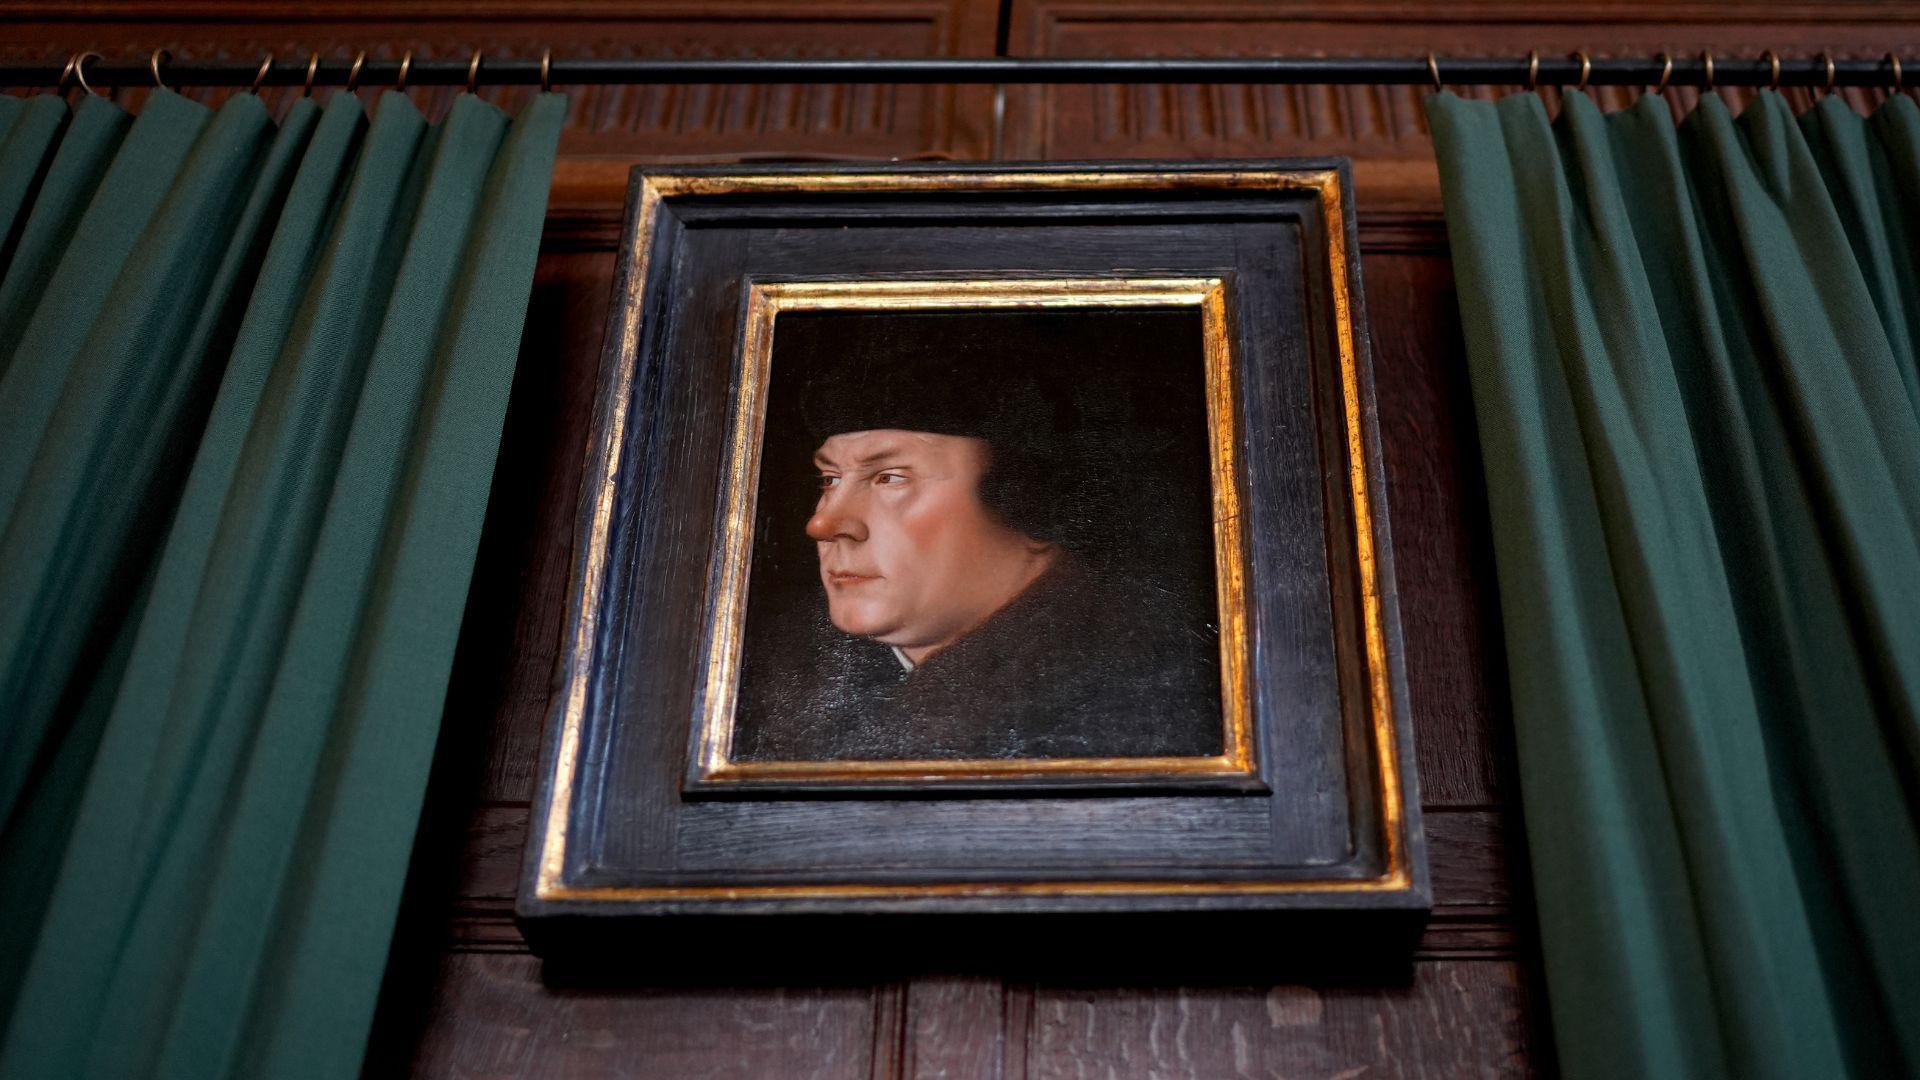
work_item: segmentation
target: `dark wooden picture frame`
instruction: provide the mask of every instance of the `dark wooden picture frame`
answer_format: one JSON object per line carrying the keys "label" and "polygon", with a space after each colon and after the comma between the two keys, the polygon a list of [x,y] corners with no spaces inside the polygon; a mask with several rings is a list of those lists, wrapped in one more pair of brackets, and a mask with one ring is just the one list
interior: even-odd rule
{"label": "dark wooden picture frame", "polygon": [[[577,529],[569,640],[536,803],[517,914],[537,951],[566,951],[660,917],[877,915],[987,919],[1278,911],[1375,918],[1380,926],[1417,927],[1429,904],[1347,164],[1342,160],[1248,162],[635,170]],[[1104,300],[1194,305],[1206,315],[1226,743],[1218,758],[764,763],[746,768],[726,757],[751,502],[767,336],[781,303],[832,307],[834,297],[966,308],[969,290],[984,304],[1098,306]]]}

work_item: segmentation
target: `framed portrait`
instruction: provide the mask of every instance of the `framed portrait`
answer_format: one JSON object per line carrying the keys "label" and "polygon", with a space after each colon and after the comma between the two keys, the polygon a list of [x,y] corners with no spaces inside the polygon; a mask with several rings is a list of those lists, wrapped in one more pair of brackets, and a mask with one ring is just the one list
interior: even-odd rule
{"label": "framed portrait", "polygon": [[635,170],[577,530],[568,638],[518,912],[535,949],[562,949],[625,921],[714,916],[963,916],[988,920],[1109,914],[1338,912],[1416,926],[1428,906],[1349,185],[1343,161]]}

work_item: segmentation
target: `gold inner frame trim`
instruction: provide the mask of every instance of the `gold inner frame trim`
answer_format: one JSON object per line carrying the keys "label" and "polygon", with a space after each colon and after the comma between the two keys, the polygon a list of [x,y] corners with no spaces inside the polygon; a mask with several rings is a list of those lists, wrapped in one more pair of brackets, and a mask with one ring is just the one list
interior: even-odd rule
{"label": "gold inner frame trim", "polygon": [[[1217,277],[1187,278],[1022,278],[756,283],[750,287],[728,464],[723,530],[710,620],[704,691],[698,717],[698,779],[703,782],[872,783],[910,781],[937,784],[1014,777],[1138,778],[1252,777],[1255,771],[1248,675],[1244,566],[1235,453],[1232,362],[1225,324],[1225,283]],[[1220,646],[1223,753],[1209,756],[738,762],[731,755],[767,389],[778,314],[788,311],[879,311],[1080,309],[1131,307],[1194,307],[1202,316]]]}
{"label": "gold inner frame trim", "polygon": [[[1411,885],[1373,524],[1369,476],[1349,289],[1350,272],[1339,176],[1334,170],[1202,170],[1161,172],[1013,171],[1001,172],[836,173],[642,177],[629,241],[635,252],[622,296],[613,385],[617,389],[589,461],[601,466],[590,479],[593,503],[583,553],[574,581],[560,732],[534,884],[535,898],[544,901],[712,901],[842,899],[904,899],[1011,896],[1185,896],[1308,893],[1397,892]],[[1074,189],[1116,191],[1171,190],[1313,191],[1325,224],[1347,448],[1357,570],[1360,577],[1366,683],[1384,864],[1379,877],[1216,882],[1160,880],[880,884],[848,883],[739,886],[568,886],[563,880],[591,669],[610,548],[613,505],[629,417],[630,391],[638,357],[640,303],[647,281],[660,203],[664,198],[762,193],[1050,191]]]}

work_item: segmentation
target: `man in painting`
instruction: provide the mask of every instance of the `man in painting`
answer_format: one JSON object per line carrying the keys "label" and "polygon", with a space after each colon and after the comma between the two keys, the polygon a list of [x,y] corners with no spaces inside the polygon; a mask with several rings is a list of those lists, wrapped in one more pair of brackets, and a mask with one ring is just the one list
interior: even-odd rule
{"label": "man in painting", "polygon": [[1073,387],[1006,357],[982,357],[960,347],[902,348],[839,358],[808,386],[804,409],[820,491],[803,528],[815,547],[830,633],[810,683],[821,692],[796,705],[800,714],[753,748],[760,758],[973,758],[1194,755],[1220,753],[1221,733],[1214,640],[1201,640],[1153,598],[1152,588],[1130,588],[1092,570],[1080,550],[1102,538],[1085,536],[1100,463],[1087,445]]}

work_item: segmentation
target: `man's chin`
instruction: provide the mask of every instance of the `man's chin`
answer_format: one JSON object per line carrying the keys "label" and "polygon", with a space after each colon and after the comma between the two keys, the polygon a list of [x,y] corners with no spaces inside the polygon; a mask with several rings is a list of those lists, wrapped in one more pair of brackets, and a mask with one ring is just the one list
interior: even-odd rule
{"label": "man's chin", "polygon": [[898,630],[891,621],[865,612],[836,610],[830,607],[829,614],[830,620],[836,629],[851,636],[879,640]]}

